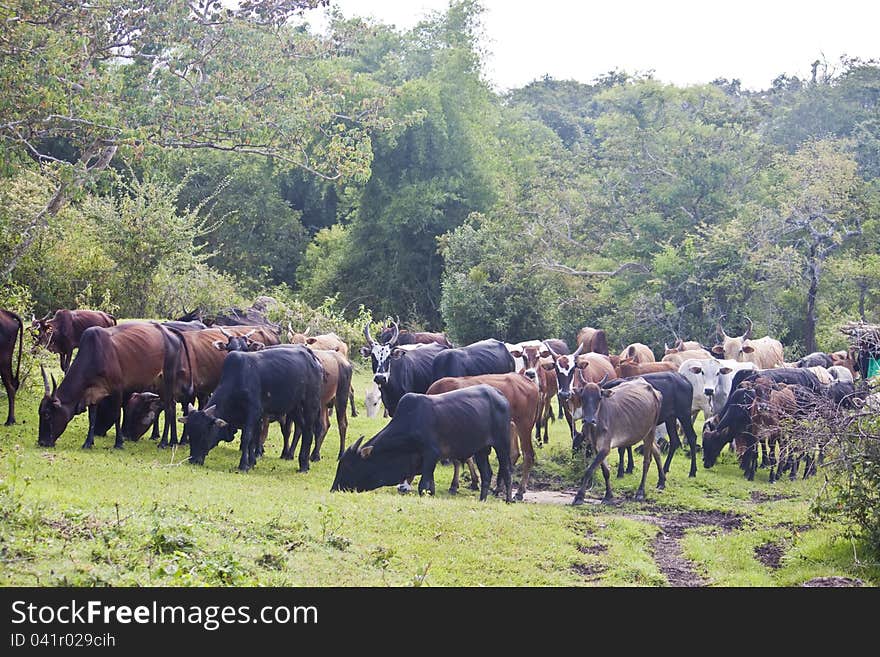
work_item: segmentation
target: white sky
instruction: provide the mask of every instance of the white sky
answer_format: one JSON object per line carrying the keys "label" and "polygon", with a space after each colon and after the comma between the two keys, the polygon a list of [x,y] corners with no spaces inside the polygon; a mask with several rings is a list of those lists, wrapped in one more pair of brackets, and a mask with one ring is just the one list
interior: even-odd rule
{"label": "white sky", "polygon": [[[836,0],[832,2],[777,0],[619,0],[615,2],[582,0],[483,0],[485,48],[491,53],[484,71],[498,91],[521,86],[546,74],[558,79],[575,79],[586,83],[615,68],[631,73],[653,70],[655,79],[680,85],[707,83],[719,77],[739,78],[746,89],[765,89],[781,73],[809,78],[811,62],[823,58],[831,65],[837,64],[842,53],[867,59],[880,57],[880,0]],[[410,28],[432,10],[446,10],[449,0],[332,0],[344,15],[373,16],[400,29]],[[318,27],[318,12],[310,12],[309,19]]]}

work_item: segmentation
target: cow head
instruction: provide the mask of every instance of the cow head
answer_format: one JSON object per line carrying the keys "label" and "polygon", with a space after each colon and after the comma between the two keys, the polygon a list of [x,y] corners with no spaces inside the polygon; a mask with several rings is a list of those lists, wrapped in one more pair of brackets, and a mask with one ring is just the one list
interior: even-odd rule
{"label": "cow head", "polygon": [[212,343],[215,348],[221,351],[257,351],[266,347],[263,342],[252,340],[250,336],[257,332],[256,328],[243,335],[238,336],[228,332],[221,325],[216,328],[227,338],[226,342],[221,340],[217,340]]}
{"label": "cow head", "polygon": [[39,319],[32,315],[32,320],[30,330],[33,340],[32,354],[42,347],[49,349],[52,344],[55,328],[54,324],[50,316],[51,313],[47,313],[43,318]]}
{"label": "cow head", "polygon": [[378,385],[374,382],[367,390],[365,396],[365,405],[367,417],[373,418],[378,416],[381,403],[381,392],[378,387]]}
{"label": "cow head", "polygon": [[128,440],[137,440],[142,437],[154,422],[159,412],[163,407],[163,403],[158,394],[150,392],[133,393],[125,404],[124,420],[121,427],[122,436]]}
{"label": "cow head", "polygon": [[398,450],[386,452],[377,455],[373,454],[374,447],[372,439],[362,446],[364,436],[360,436],[356,442],[348,448],[339,459],[335,478],[330,491],[366,491],[385,486],[395,485],[417,473],[421,466],[421,459],[418,453]]}
{"label": "cow head", "polygon": [[39,405],[38,445],[45,447],[54,447],[58,438],[63,433],[73,416],[73,408],[61,402],[57,395],[57,386],[53,374],[51,378],[52,386],[50,390],[48,377],[44,368],[41,363],[41,371],[44,384],[44,396]]}
{"label": "cow head", "polygon": [[386,342],[378,342],[371,337],[368,323],[364,328],[364,333],[367,343],[361,353],[365,355],[369,354],[371,357],[374,375],[374,381],[380,385],[387,383],[389,374],[389,362],[394,348],[397,344],[399,336],[399,328],[397,323],[393,323],[393,328],[390,337]]}
{"label": "cow head", "polygon": [[703,464],[705,468],[710,468],[715,464],[723,446],[729,443],[736,436],[744,431],[748,431],[751,425],[749,410],[754,399],[754,392],[748,388],[739,387],[731,395],[721,415],[710,429],[704,424],[702,440],[703,450]]}
{"label": "cow head", "polygon": [[193,405],[189,403],[187,414],[178,420],[186,424],[190,443],[190,463],[203,465],[206,456],[210,450],[217,446],[221,440],[230,442],[234,439],[235,431],[226,421],[215,416],[216,406],[212,405],[204,410],[196,410]]}
{"label": "cow head", "polygon": [[597,383],[590,381],[584,381],[582,386],[577,389],[577,396],[580,404],[581,412],[581,418],[583,422],[584,428],[589,427],[594,428],[598,426],[599,419],[598,416],[601,403],[604,398],[612,397],[614,389],[605,389],[600,386],[606,382],[607,374]]}
{"label": "cow head", "polygon": [[751,320],[747,316],[749,326],[742,336],[738,337],[732,337],[727,335],[722,326],[720,319],[717,323],[716,330],[718,336],[722,342],[712,347],[711,353],[718,358],[740,361],[745,360],[745,355],[754,352],[754,347],[749,344],[749,338],[752,332],[753,325]]}
{"label": "cow head", "polygon": [[292,329],[292,325],[288,321],[287,334],[288,342],[291,344],[306,344],[307,338],[311,329],[308,325],[303,333],[297,333]]}
{"label": "cow head", "polygon": [[568,355],[555,353],[545,342],[545,346],[554,360],[552,366],[555,371],[557,379],[558,395],[563,402],[567,402],[571,396],[572,392],[572,385],[575,369],[578,367],[577,358],[584,349],[584,344],[580,343],[576,351]]}
{"label": "cow head", "polygon": [[538,368],[542,366],[541,359],[550,357],[552,353],[549,349],[546,344],[542,343],[538,345],[530,344],[526,345],[520,344],[508,352],[515,358],[523,358],[523,364],[522,373],[529,379],[534,382],[539,382],[538,373]]}

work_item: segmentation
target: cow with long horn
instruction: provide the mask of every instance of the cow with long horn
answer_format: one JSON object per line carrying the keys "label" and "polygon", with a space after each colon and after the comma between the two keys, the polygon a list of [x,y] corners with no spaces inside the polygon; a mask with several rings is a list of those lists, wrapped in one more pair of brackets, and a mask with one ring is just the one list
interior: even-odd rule
{"label": "cow with long horn", "polygon": [[721,317],[717,323],[716,330],[722,342],[712,347],[712,354],[718,358],[732,360],[740,362],[753,362],[759,369],[766,369],[783,366],[784,356],[782,344],[778,340],[765,336],[756,340],[751,338],[753,327],[753,321],[747,317],[748,327],[740,337],[732,337],[726,334],[721,323]]}

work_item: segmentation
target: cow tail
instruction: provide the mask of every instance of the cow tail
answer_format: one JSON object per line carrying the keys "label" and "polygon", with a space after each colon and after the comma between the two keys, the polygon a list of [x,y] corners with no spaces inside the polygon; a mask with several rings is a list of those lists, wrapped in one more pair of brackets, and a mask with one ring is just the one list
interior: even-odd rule
{"label": "cow tail", "polygon": [[13,378],[13,387],[17,390],[20,384],[20,369],[22,354],[23,340],[24,342],[23,333],[23,322],[19,315],[10,311],[10,313],[18,323],[19,327],[18,331],[19,335],[19,344],[18,361],[15,375]]}
{"label": "cow tail", "polygon": [[187,399],[193,399],[194,395],[194,387],[193,370],[191,364],[191,360],[186,339],[181,331],[172,327],[166,327],[175,334],[181,341],[186,359],[187,364],[187,368],[189,372],[189,379],[188,386],[186,390]]}

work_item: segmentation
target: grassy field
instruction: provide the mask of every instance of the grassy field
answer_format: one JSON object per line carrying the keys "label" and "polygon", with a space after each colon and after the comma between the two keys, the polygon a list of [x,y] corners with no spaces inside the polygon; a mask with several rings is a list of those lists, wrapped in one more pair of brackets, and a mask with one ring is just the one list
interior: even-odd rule
{"label": "grassy field", "polygon": [[[277,424],[272,426],[265,456],[247,475],[235,471],[239,457],[237,441],[214,448],[202,468],[186,464],[186,450],[160,450],[147,438],[114,451],[112,432],[90,451],[80,450],[87,428],[86,413],[74,419],[53,450],[37,447],[37,408],[42,389],[38,376],[30,376],[28,389],[20,391],[17,426],[0,428],[0,585],[148,586],[235,585],[313,586],[681,586],[694,584],[725,587],[795,586],[816,578],[851,578],[873,587],[880,581],[880,567],[862,563],[858,547],[840,538],[838,527],[820,524],[809,511],[823,477],[768,485],[766,470],[760,470],[754,482],[746,482],[731,453],[724,452],[719,464],[688,479],[688,457],[677,454],[665,491],[657,491],[654,465],[649,473],[646,504],[633,502],[642,460],[637,455],[636,472],[613,482],[617,504],[566,506],[572,496],[551,491],[570,491],[585,466],[571,454],[564,420],[554,423],[549,445],[538,451],[532,486],[547,502],[506,504],[494,497],[482,504],[466,486],[456,497],[447,492],[453,468],[438,465],[436,498],[400,494],[392,487],[366,493],[331,493],[339,439],[334,424],[323,446],[323,458],[306,474],[296,472],[296,462],[279,460],[281,439]],[[369,375],[362,369],[355,376],[359,416],[350,419],[349,441],[374,434],[386,420],[366,418],[362,406]],[[588,495],[600,496],[601,483]]]}

